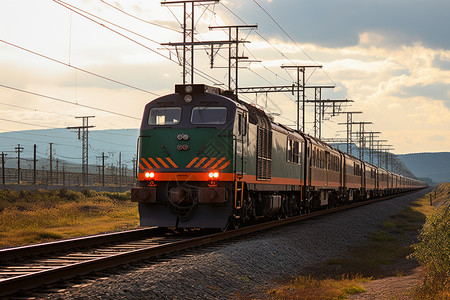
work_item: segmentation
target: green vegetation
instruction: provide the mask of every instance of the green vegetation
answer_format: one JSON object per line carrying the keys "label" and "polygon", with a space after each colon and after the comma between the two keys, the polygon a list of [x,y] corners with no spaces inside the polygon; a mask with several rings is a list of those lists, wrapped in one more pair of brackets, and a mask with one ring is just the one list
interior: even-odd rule
{"label": "green vegetation", "polygon": [[450,184],[446,183],[439,186],[436,191],[436,199],[434,201],[438,202],[447,200],[447,204],[443,205],[432,214],[428,216],[424,228],[420,231],[419,242],[413,247],[414,251],[411,256],[417,259],[421,264],[425,266],[426,272],[425,280],[422,286],[417,290],[415,295],[417,299],[450,299],[450,210],[448,204],[448,200],[450,196]]}
{"label": "green vegetation", "polygon": [[43,242],[72,237],[90,235],[105,232],[136,228],[139,223],[137,204],[130,201],[130,192],[124,193],[117,193],[97,192],[90,190],[84,190],[80,192],[75,192],[65,189],[55,191],[48,191],[44,190],[15,192],[10,190],[0,190],[0,247],[9,247]]}
{"label": "green vegetation", "polygon": [[[370,242],[352,249],[347,257],[333,259],[313,267],[310,273],[317,274],[317,276],[301,276],[268,292],[272,298],[279,299],[347,299],[348,295],[364,292],[364,288],[359,285],[372,279],[392,276],[399,277],[403,276],[403,271],[396,268],[396,263],[406,259],[410,254],[425,263],[430,260],[438,268],[427,267],[428,279],[431,273],[437,275],[426,281],[425,286],[439,286],[443,288],[438,292],[422,288],[413,296],[417,299],[450,299],[448,290],[449,286],[449,266],[450,262],[449,231],[449,213],[447,208],[445,213],[440,213],[428,218],[427,224],[431,222],[436,225],[427,225],[420,236],[421,242],[416,246],[411,245],[428,216],[433,215],[435,209],[429,205],[429,194],[416,201],[408,208],[392,216],[381,225],[379,230],[369,235]],[[446,185],[446,192],[441,185],[437,191],[437,198],[447,199],[450,195],[450,184]],[[418,246],[427,241],[432,241],[428,246]],[[421,260],[416,255],[416,251],[420,253]],[[437,262],[436,254],[440,260],[446,260]],[[428,247],[426,252],[423,247]]]}
{"label": "green vegetation", "polygon": [[351,250],[347,257],[334,259],[327,261],[328,267],[335,276],[339,273],[357,274],[361,274],[366,277],[372,277],[377,278],[389,276],[398,276],[401,272],[394,267],[388,267],[393,265],[398,261],[407,257],[412,251],[411,242],[419,229],[423,226],[426,217],[422,211],[428,211],[429,207],[428,202],[425,197],[417,201],[410,207],[392,216],[382,224],[381,229],[368,235],[370,241]]}

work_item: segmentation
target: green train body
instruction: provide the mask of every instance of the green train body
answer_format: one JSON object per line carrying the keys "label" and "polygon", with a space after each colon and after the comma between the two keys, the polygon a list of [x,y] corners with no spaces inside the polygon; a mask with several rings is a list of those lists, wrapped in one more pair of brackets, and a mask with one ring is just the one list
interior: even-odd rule
{"label": "green train body", "polygon": [[[139,167],[137,187],[132,189],[132,200],[139,203],[140,222],[142,226],[225,228],[231,225],[238,226],[261,218],[282,217],[303,213],[314,209],[343,204],[349,201],[361,200],[386,193],[379,190],[383,180],[388,181],[388,175],[378,178],[378,174],[388,174],[337,150],[314,138],[276,123],[260,109],[233,98],[232,94],[204,85],[176,85],[175,93],[155,99],[145,106],[138,144]],[[390,193],[420,186],[420,182],[390,174],[398,183],[395,188],[391,185]],[[365,166],[370,180],[357,164]],[[383,191],[388,191],[387,185]]]}

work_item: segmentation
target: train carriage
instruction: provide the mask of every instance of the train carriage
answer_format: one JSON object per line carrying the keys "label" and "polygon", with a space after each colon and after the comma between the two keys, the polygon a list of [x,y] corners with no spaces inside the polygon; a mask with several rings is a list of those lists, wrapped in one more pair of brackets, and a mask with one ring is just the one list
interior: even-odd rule
{"label": "train carriage", "polygon": [[303,135],[307,143],[308,150],[310,154],[306,163],[306,175],[307,179],[306,186],[308,198],[310,198],[312,202],[312,207],[316,208],[318,207],[327,205],[332,206],[336,205],[341,199],[340,195],[342,191],[342,183],[343,179],[341,173],[341,153],[327,144],[313,137],[307,135]]}
{"label": "train carriage", "polygon": [[344,169],[343,173],[344,177],[344,185],[346,189],[347,199],[350,201],[354,201],[359,199],[361,195],[361,191],[363,186],[363,163],[356,158],[350,155],[345,153],[342,157],[343,157],[343,163]]}
{"label": "train carriage", "polygon": [[338,151],[320,140],[275,122],[264,111],[237,99],[232,93],[204,85],[177,85],[174,93],[155,99],[146,105],[141,125],[138,143],[138,184],[131,192],[132,200],[138,202],[141,225],[149,226],[190,228],[194,227],[219,228],[236,227],[258,219],[276,217],[280,218],[365,199],[371,196],[391,193],[400,190],[403,184],[407,189],[421,186],[421,181],[401,178],[397,175],[375,167],[352,156]]}
{"label": "train carriage", "polygon": [[365,198],[370,198],[376,196],[377,182],[377,167],[374,166],[364,161],[363,166],[364,171],[363,173],[364,177],[363,182],[363,186]]}

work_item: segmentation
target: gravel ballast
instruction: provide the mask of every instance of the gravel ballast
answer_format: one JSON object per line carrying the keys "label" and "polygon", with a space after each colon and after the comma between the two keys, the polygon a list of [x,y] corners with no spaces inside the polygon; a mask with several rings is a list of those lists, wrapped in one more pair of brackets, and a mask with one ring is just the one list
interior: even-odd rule
{"label": "gravel ballast", "polygon": [[251,295],[257,298],[262,297],[268,289],[275,287],[277,280],[299,275],[303,269],[311,265],[344,255],[352,248],[367,241],[369,233],[378,230],[380,225],[391,215],[409,206],[411,202],[428,193],[429,188],[412,194],[346,211],[324,216],[241,238],[233,242],[220,244],[187,252],[170,258],[144,261],[110,271],[111,275],[98,276],[66,288],[59,292],[41,294],[40,299],[218,299],[227,299]]}

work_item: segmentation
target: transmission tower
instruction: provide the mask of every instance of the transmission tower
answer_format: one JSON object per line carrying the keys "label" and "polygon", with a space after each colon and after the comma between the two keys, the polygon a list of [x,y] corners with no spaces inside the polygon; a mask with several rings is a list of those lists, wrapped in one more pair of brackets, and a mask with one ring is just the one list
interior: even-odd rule
{"label": "transmission tower", "polygon": [[301,65],[303,66],[293,65],[284,65],[280,67],[282,68],[291,69],[296,69],[297,73],[297,130],[300,130],[299,126],[300,126],[299,114],[300,108],[300,73],[302,73],[302,127],[302,131],[306,132],[305,131],[305,102],[306,98],[305,91],[305,77],[306,69],[309,68],[322,68],[322,66],[317,65],[311,66]]}
{"label": "transmission tower", "polygon": [[[161,2],[161,5],[172,5],[183,4],[183,22],[182,26],[183,32],[183,43],[171,43],[161,44],[164,45],[175,46],[177,53],[179,61],[183,68],[183,84],[186,84],[189,80],[192,85],[194,82],[194,45],[206,45],[206,43],[197,43],[194,41],[195,23],[195,4],[198,3],[203,5],[206,4],[216,3],[220,0],[182,0],[178,1],[171,1]],[[180,52],[178,46],[182,46],[181,51]]]}
{"label": "transmission tower", "polygon": [[[232,25],[230,26],[212,26],[208,28],[213,29],[227,29],[228,31],[229,42],[228,69],[228,90],[234,90],[237,95],[238,83],[239,60],[248,59],[248,57],[244,56],[239,56],[239,44],[247,41],[243,40],[239,40],[239,29],[256,29],[259,27],[256,25]],[[213,45],[211,45],[211,66],[213,66],[213,60],[214,52]],[[232,33],[234,28],[234,34]]]}
{"label": "transmission tower", "polygon": [[84,116],[82,117],[74,117],[80,119],[82,119],[82,126],[71,127],[67,127],[67,129],[74,129],[78,131],[78,139],[82,141],[82,179],[83,185],[87,185],[88,181],[88,150],[89,146],[88,139],[88,129],[96,126],[89,125],[89,118],[95,118],[95,116]]}

